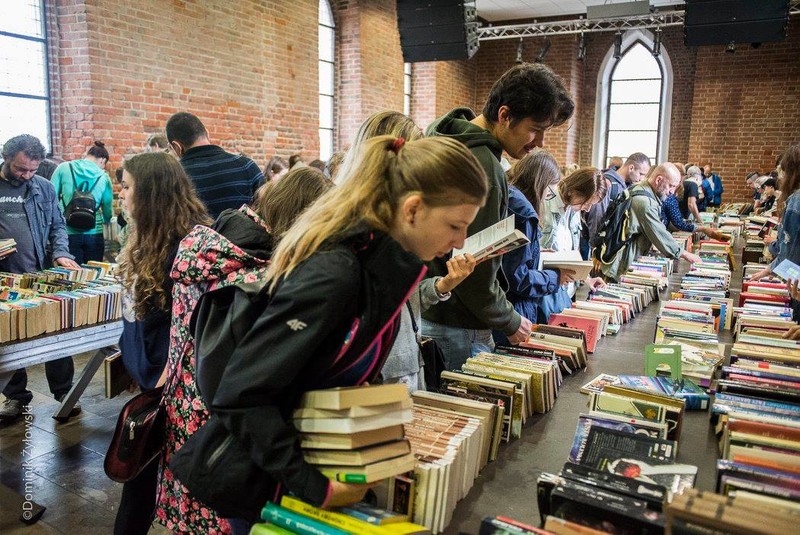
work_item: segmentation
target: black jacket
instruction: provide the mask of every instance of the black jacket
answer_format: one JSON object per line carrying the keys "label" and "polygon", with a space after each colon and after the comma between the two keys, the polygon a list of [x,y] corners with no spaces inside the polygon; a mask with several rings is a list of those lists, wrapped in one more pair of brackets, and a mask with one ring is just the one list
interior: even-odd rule
{"label": "black jacket", "polygon": [[400,309],[425,273],[422,263],[386,234],[363,229],[318,251],[282,280],[272,296],[268,296],[267,283],[259,282],[229,287],[204,295],[194,313],[198,385],[213,417],[174,456],[170,466],[193,495],[226,517],[256,519],[264,503],[286,490],[319,507],[327,498],[329,480],[304,460],[290,416],[303,392],[314,389],[374,382],[397,332]]}

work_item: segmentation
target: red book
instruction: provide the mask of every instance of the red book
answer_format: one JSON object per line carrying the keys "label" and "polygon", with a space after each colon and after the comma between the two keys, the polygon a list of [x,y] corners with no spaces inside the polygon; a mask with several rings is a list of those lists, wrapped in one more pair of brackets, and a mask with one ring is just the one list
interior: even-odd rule
{"label": "red book", "polygon": [[776,296],[764,294],[751,293],[747,292],[742,292],[739,298],[739,302],[738,306],[741,307],[745,301],[756,303],[773,304],[779,304],[788,305],[790,298],[787,296]]}
{"label": "red book", "polygon": [[586,333],[586,337],[587,351],[591,353],[595,351],[596,343],[601,335],[600,330],[601,320],[592,318],[564,315],[566,314],[551,314],[548,320],[548,324],[578,329]]}

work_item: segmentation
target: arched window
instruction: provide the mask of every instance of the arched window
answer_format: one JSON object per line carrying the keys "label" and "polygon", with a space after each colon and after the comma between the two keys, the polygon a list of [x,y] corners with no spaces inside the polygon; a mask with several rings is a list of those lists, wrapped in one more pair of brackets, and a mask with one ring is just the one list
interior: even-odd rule
{"label": "arched window", "polygon": [[593,157],[594,165],[605,169],[611,157],[618,156],[625,158],[635,152],[641,152],[650,157],[653,163],[666,161],[668,157],[672,85],[672,69],[667,51],[662,44],[659,56],[652,56],[653,36],[649,31],[633,30],[623,34],[620,58],[613,58],[614,46],[608,52],[599,70]]}
{"label": "arched window", "polygon": [[49,150],[51,146],[50,135],[49,106],[50,101],[48,84],[44,12],[41,0],[5,0],[3,4],[4,15],[0,20],[0,146],[10,138],[20,134],[26,133],[36,136]]}
{"label": "arched window", "polygon": [[334,71],[335,49],[335,28],[331,9],[327,0],[319,0],[319,124],[320,158],[324,161],[330,158],[333,152],[334,128]]}

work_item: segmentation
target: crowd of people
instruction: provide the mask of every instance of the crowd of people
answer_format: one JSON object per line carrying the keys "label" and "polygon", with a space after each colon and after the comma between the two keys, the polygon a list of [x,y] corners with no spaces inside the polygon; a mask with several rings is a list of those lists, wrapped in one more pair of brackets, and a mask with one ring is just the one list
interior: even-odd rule
{"label": "crowd of people", "polygon": [[[304,460],[289,416],[305,390],[381,382],[405,383],[411,391],[426,388],[419,335],[433,338],[445,353],[447,369],[457,369],[478,352],[527,340],[533,323],[546,323],[549,316],[571,306],[580,283],[593,290],[619,278],[635,258],[654,246],[667,257],[700,260],[675,242],[668,229],[715,231],[702,224],[702,210],[722,204],[722,181],[710,166],[654,165],[643,152],[610,160],[607,170],[590,167],[563,169],[543,147],[546,131],[569,121],[576,107],[562,80],[543,64],[518,64],[494,83],[483,109],[455,108],[422,131],[408,116],[390,111],[373,114],[363,123],[348,150],[334,155],[328,162],[272,157],[263,173],[252,160],[214,145],[200,117],[184,112],[175,113],[165,125],[165,133],[148,137],[146,151],[126,159],[118,181],[129,232],[118,259],[120,280],[126,290],[120,345],[127,370],[142,390],[164,387],[166,447],[159,458],[123,487],[114,533],[145,534],[154,519],[176,533],[247,533],[265,502],[286,491],[316,506],[344,505],[361,500],[369,486],[331,481]],[[103,258],[102,225],[110,219],[112,183],[104,170],[110,154],[100,141],[82,159],[57,165],[47,179],[36,175],[46,151],[36,138],[22,134],[4,144],[0,186],[0,235],[17,239],[18,252],[0,261],[0,270],[21,273]],[[776,209],[784,221],[776,260],[800,257],[800,168],[800,149],[794,145],[782,158],[777,182],[763,183],[762,211]],[[597,260],[595,275],[579,281],[574,270],[540,268],[541,251],[575,251],[590,259],[598,234],[610,232],[613,212],[624,209],[630,240],[611,258]],[[450,256],[469,236],[510,216],[531,242],[501,257],[478,262],[470,255]],[[32,399],[21,369],[4,391],[3,419],[15,418]],[[72,386],[72,359],[46,363],[52,394],[59,400]],[[76,192],[94,197],[94,226],[80,230],[67,225]],[[198,362],[209,362],[214,375],[199,377]],[[506,172],[504,154],[516,161]]]}

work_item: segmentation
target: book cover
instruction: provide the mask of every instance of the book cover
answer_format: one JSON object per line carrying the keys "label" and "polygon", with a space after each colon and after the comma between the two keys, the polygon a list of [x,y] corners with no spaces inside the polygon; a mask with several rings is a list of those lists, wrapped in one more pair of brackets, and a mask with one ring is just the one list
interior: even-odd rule
{"label": "book cover", "polygon": [[581,387],[580,392],[587,394],[602,392],[605,387],[609,385],[615,385],[620,383],[619,378],[616,376],[602,373]]}
{"label": "book cover", "polygon": [[343,387],[311,391],[304,393],[299,404],[299,408],[310,408],[334,410],[342,410],[357,406],[380,405],[399,402],[409,399],[408,388],[403,384],[386,384],[384,385],[377,385],[350,387]]}
{"label": "book cover", "polygon": [[295,533],[302,533],[310,535],[348,535],[347,531],[335,528],[322,522],[318,521],[282,507],[278,505],[268,502],[262,510],[261,515],[262,520],[271,523]]}
{"label": "book cover", "polygon": [[105,394],[107,399],[114,398],[122,392],[127,390],[133,382],[124,365],[120,351],[104,358],[105,386]]}
{"label": "book cover", "polygon": [[323,465],[318,467],[321,472],[328,477],[344,483],[371,483],[413,470],[417,462],[415,456],[410,453],[403,456],[358,467],[352,466],[331,466]]}
{"label": "book cover", "polygon": [[310,464],[319,465],[359,466],[390,459],[404,455],[410,452],[410,446],[407,440],[403,439],[378,445],[355,450],[304,450],[303,454],[306,462]]}
{"label": "book cover", "polygon": [[305,433],[300,435],[301,443],[300,445],[302,449],[324,449],[349,450],[361,448],[377,444],[389,442],[400,439],[404,437],[404,430],[403,425],[394,425],[389,427],[349,434]]}
{"label": "book cover", "polygon": [[601,320],[583,317],[570,316],[563,314],[551,314],[548,319],[548,324],[557,326],[574,328],[582,331],[586,333],[586,343],[588,352],[593,353],[601,336]]}

